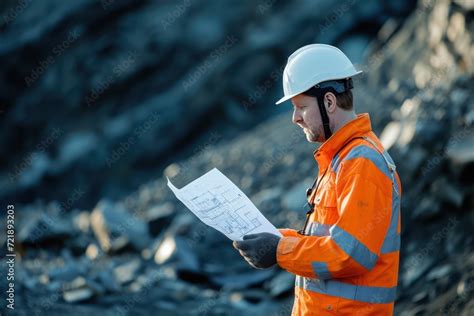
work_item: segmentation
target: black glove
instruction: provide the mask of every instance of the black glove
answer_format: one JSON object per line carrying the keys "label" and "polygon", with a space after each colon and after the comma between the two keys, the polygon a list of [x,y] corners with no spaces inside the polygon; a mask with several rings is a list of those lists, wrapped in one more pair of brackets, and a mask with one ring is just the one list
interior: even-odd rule
{"label": "black glove", "polygon": [[255,268],[262,269],[269,268],[277,263],[276,253],[277,251],[277,247],[281,237],[275,235],[270,233],[259,233],[257,234],[251,234],[243,236],[244,241],[234,241],[233,245],[250,265]]}

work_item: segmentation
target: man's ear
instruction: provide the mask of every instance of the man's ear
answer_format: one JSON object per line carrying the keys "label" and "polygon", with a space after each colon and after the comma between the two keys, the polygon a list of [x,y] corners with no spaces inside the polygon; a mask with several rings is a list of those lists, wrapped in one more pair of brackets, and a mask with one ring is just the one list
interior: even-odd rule
{"label": "man's ear", "polygon": [[327,92],[324,96],[324,104],[326,109],[328,113],[333,113],[336,109],[336,105],[337,99],[333,92]]}

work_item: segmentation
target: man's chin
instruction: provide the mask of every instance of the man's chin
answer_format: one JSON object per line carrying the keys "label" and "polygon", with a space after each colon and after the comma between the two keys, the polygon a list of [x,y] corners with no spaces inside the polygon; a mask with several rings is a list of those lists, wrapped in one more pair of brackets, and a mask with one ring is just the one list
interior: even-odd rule
{"label": "man's chin", "polygon": [[319,138],[308,130],[309,129],[304,128],[303,131],[305,135],[308,142],[313,143],[321,143],[322,141],[317,139]]}
{"label": "man's chin", "polygon": [[306,138],[308,142],[313,143],[317,143],[319,142],[314,135],[307,133],[306,134]]}
{"label": "man's chin", "polygon": [[309,133],[305,131],[306,136],[306,140],[311,143],[323,143],[324,141],[318,138],[318,136],[311,133]]}

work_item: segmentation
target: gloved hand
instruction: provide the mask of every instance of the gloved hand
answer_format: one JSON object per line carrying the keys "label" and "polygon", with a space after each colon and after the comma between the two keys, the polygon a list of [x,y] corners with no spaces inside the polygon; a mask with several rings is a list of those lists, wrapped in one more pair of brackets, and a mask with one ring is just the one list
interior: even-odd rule
{"label": "gloved hand", "polygon": [[255,268],[262,269],[269,268],[277,263],[276,253],[277,251],[277,247],[281,237],[275,235],[270,233],[259,233],[257,234],[251,234],[243,236],[244,241],[234,241],[233,245],[250,265]]}

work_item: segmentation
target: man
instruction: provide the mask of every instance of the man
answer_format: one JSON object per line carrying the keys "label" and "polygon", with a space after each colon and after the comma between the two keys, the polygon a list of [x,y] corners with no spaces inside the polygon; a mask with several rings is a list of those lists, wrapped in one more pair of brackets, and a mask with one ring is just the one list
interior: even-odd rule
{"label": "man", "polygon": [[314,44],[300,48],[289,57],[283,76],[284,97],[277,104],[291,99],[294,108],[292,121],[304,130],[308,142],[323,143],[314,153],[319,169],[318,175],[311,189],[307,191],[309,211],[302,230],[280,229],[283,237],[265,233],[244,236],[243,241],[234,242],[234,246],[254,268],[268,268],[277,263],[280,267],[296,275],[293,315],[392,315],[398,278],[400,238],[400,209],[401,185],[392,160],[372,130],[369,115],[363,114],[356,115],[352,103],[352,77],[359,74],[346,56],[336,47],[320,44]]}

